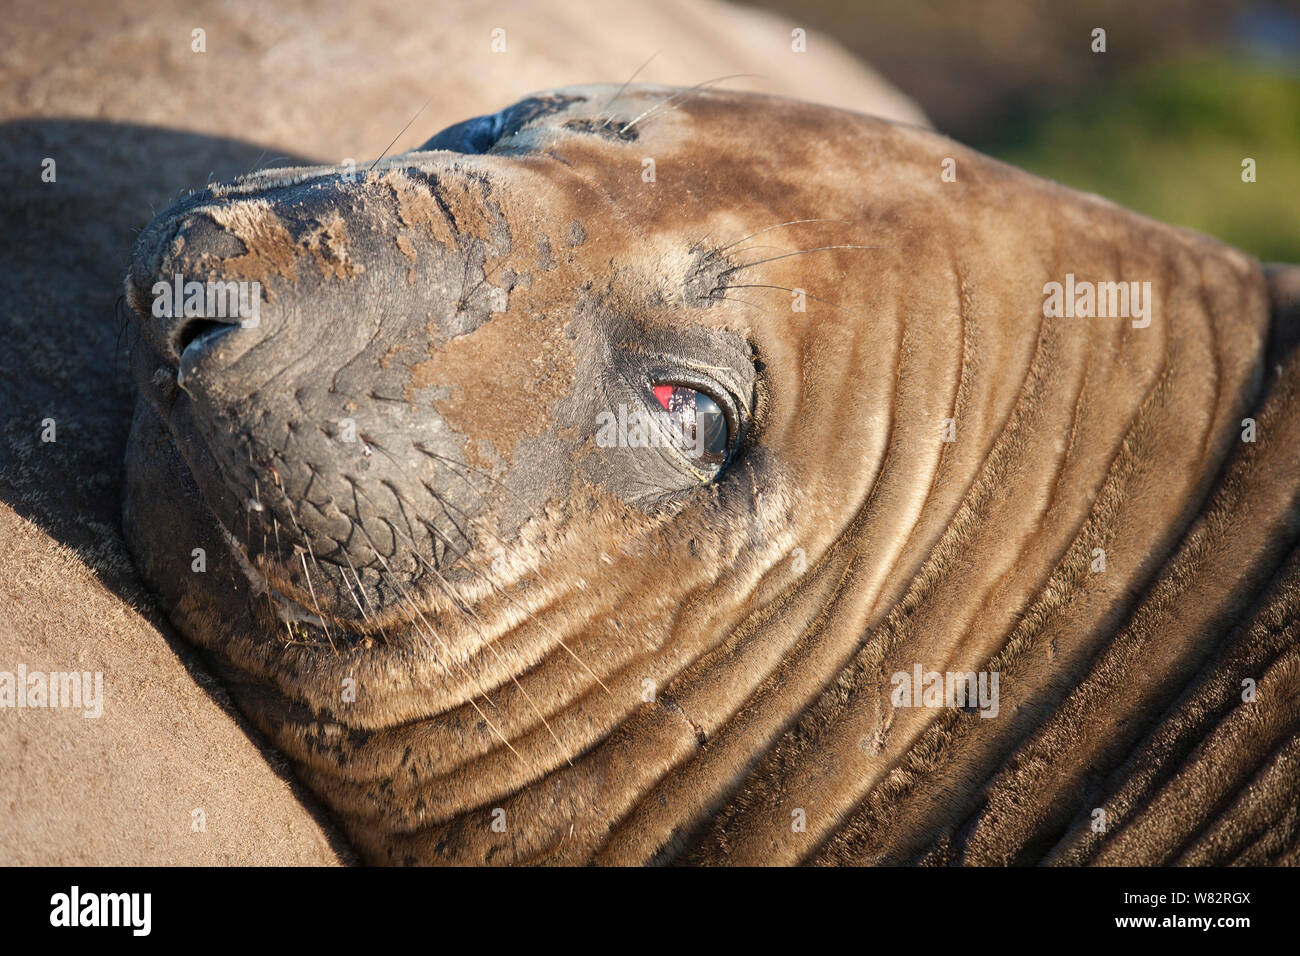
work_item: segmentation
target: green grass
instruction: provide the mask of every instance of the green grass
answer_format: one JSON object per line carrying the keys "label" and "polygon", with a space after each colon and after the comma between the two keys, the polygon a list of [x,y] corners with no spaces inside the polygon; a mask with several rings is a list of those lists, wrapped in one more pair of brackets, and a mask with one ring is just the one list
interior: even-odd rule
{"label": "green grass", "polygon": [[[1222,55],[1214,58],[1169,62],[1073,100],[1043,104],[1012,122],[997,139],[977,144],[985,151],[1045,177],[1104,196],[1158,219],[1204,231],[1263,259],[1300,263],[1300,72],[1283,64],[1254,63]],[[1241,162],[1246,156],[1256,159],[1256,183],[1243,183]]]}

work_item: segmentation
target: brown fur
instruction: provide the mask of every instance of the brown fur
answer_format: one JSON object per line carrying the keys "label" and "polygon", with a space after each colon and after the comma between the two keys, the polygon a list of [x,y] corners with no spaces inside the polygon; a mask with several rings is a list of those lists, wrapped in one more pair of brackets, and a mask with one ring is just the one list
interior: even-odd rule
{"label": "brown fur", "polygon": [[[327,161],[378,155],[430,94],[437,94],[396,148],[407,148],[441,125],[496,108],[526,90],[592,76],[626,77],[657,48],[665,50],[641,76],[686,84],[729,73],[765,73],[773,87],[812,100],[869,106],[884,115],[924,122],[916,107],[826,38],[810,37],[817,54],[778,64],[769,52],[788,45],[790,26],[769,15],[703,0],[606,4],[594,19],[585,3],[441,3],[434,18],[423,0],[372,0],[363,11],[345,2],[85,2],[23,0],[6,10],[15,31],[0,70],[0,156],[9,184],[0,199],[4,350],[0,350],[5,411],[0,451],[0,570],[5,586],[0,626],[0,668],[30,667],[103,670],[107,697],[100,721],[54,712],[0,712],[0,863],[329,863],[351,857],[276,756],[241,719],[207,669],[167,625],[133,571],[119,532],[123,456],[134,397],[125,369],[121,310],[114,310],[131,243],[140,228],[182,190],[295,156]],[[510,28],[508,56],[489,52],[489,30],[503,23]],[[58,421],[58,444],[40,443],[40,422],[49,415]],[[39,180],[44,156],[58,160],[58,184]],[[192,54],[190,30],[207,30],[208,53]],[[190,811],[207,808],[207,832],[192,831]],[[331,233],[319,245],[325,269],[339,261],[330,255]]]}
{"label": "brown fur", "polygon": [[[396,161],[452,184],[486,181],[510,239],[492,263],[529,279],[509,288],[509,308],[462,339],[430,331],[428,356],[394,357],[415,378],[457,383],[461,348],[490,382],[489,356],[523,350],[542,362],[506,362],[509,379],[542,402],[538,429],[562,424],[550,377],[587,359],[584,312],[634,317],[646,335],[707,329],[743,335],[761,366],[753,443],[717,482],[653,507],[623,499],[579,467],[599,451],[570,435],[575,471],[512,537],[489,508],[465,562],[482,576],[441,589],[424,584],[380,644],[347,651],[275,641],[273,622],[250,628],[231,618],[230,591],[188,591],[172,612],[183,630],[221,659],[242,706],[298,767],[368,859],[379,862],[1157,862],[1295,858],[1295,613],[1297,359],[1279,348],[1280,300],[1259,265],[1243,253],[1006,167],[926,131],[779,99],[707,91],[645,117],[634,144],[557,126],[524,131],[525,155],[414,154]],[[1002,675],[1001,717],[890,705],[889,676],[919,663],[927,670],[995,670]],[[1045,318],[1042,288],[1070,271],[1084,281],[1151,281],[1157,310],[1148,329],[1119,318]],[[455,406],[456,430],[497,445],[500,409],[485,400]],[[634,86],[619,99],[624,124],[674,92]],[[471,220],[483,200],[472,188],[445,188],[451,221]],[[699,297],[700,252],[739,268]],[[562,360],[538,348],[520,315],[551,322]],[[613,90],[594,86],[562,119],[590,121]],[[366,178],[358,194],[379,210],[389,166]],[[212,201],[247,204],[272,184],[252,182]],[[491,584],[490,555],[507,537],[505,581]],[[336,688],[351,675],[364,690],[356,704],[340,704]],[[1258,419],[1258,441],[1240,441],[1243,417]],[[1105,836],[1088,829],[1094,808],[1109,814]],[[1258,701],[1240,702],[1242,678],[1258,681]],[[348,608],[337,596],[325,613],[344,627]],[[790,311],[793,288],[808,290],[808,312]],[[641,157],[655,158],[658,182],[641,181]],[[957,182],[940,180],[944,158],[956,158]],[[1106,571],[1091,571],[1094,548],[1106,550]],[[941,422],[952,418],[958,440],[942,442]]]}

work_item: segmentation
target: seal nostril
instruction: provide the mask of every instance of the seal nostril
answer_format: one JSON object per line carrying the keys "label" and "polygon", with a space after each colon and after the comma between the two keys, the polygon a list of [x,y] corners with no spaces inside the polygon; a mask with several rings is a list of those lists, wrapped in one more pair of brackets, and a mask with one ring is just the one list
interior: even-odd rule
{"label": "seal nostril", "polygon": [[178,331],[175,338],[175,350],[178,355],[183,354],[189,346],[195,342],[233,327],[230,323],[213,319],[196,318],[185,323]]}

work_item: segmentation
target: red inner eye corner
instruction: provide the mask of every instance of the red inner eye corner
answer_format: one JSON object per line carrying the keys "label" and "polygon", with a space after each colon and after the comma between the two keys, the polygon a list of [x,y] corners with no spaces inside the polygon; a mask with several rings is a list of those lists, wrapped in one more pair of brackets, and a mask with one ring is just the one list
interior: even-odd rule
{"label": "red inner eye corner", "polygon": [[656,398],[661,405],[665,410],[669,410],[670,406],[670,400],[674,391],[675,386],[669,384],[653,385],[653,391]]}

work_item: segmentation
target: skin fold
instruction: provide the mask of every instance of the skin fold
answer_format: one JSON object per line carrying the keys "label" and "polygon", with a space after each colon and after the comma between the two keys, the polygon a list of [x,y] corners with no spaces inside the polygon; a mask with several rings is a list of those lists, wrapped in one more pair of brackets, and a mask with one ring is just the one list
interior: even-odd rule
{"label": "skin fold", "polygon": [[[773,96],[599,84],[552,91],[445,130],[420,149],[368,165],[268,170],[197,191],[161,213],[141,235],[126,278],[139,397],[128,455],[124,528],[138,566],[180,631],[205,651],[233,697],[332,813],[364,858],[374,863],[1215,863],[1295,861],[1300,662],[1296,644],[1298,375],[1292,353],[1296,273],[996,162],[927,130]],[[728,419],[728,460],[715,475],[673,447],[609,447],[597,438],[601,413],[657,410],[654,386],[668,383],[710,396]],[[999,674],[997,715],[966,708],[894,706],[891,676],[922,669]],[[183,279],[258,283],[257,325],[157,313],[155,287]],[[1151,284],[1148,319],[1044,315],[1045,285],[1077,280]]]}

